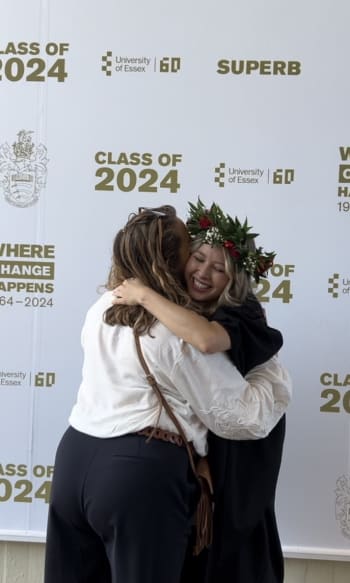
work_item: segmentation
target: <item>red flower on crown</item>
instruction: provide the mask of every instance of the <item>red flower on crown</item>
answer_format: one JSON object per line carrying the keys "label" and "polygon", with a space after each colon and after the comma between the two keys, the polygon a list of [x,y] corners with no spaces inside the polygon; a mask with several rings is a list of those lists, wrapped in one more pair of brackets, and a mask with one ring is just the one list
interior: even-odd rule
{"label": "red flower on crown", "polygon": [[268,259],[260,258],[259,261],[257,268],[257,270],[260,275],[265,273],[269,268],[273,266],[273,259]]}
{"label": "red flower on crown", "polygon": [[238,259],[240,258],[240,253],[233,242],[231,241],[226,240],[223,245],[228,251],[229,253],[233,258]]}
{"label": "red flower on crown", "polygon": [[207,229],[212,226],[213,226],[213,222],[206,216],[202,216],[199,220],[199,224],[202,229]]}

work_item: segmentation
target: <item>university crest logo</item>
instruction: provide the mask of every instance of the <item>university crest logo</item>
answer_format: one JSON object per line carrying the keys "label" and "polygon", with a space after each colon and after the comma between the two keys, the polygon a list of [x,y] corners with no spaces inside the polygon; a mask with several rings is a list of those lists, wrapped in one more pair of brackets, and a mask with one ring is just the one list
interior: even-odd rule
{"label": "university crest logo", "polygon": [[335,507],[335,512],[336,518],[338,522],[343,535],[350,539],[350,477],[349,479],[344,475],[337,479],[335,492],[336,496]]}
{"label": "university crest logo", "polygon": [[18,207],[28,207],[33,205],[38,201],[41,189],[46,186],[47,166],[48,160],[46,147],[42,144],[35,146],[32,140],[32,131],[22,130],[17,134],[18,140],[10,147],[7,143],[0,145],[0,183],[4,193],[5,199],[8,203]]}

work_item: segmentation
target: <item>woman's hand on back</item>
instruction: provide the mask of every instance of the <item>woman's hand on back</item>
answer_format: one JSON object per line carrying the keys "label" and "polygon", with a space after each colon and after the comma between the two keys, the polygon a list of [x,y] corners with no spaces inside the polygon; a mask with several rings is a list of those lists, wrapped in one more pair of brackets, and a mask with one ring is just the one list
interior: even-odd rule
{"label": "woman's hand on back", "polygon": [[114,298],[113,303],[117,304],[136,305],[141,304],[143,300],[144,291],[146,287],[142,283],[139,279],[135,278],[131,278],[123,281],[124,282],[112,291]]}

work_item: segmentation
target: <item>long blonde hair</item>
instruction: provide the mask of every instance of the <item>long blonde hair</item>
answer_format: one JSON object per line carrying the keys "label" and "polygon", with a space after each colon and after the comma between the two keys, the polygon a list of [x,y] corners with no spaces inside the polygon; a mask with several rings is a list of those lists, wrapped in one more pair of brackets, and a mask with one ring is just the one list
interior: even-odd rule
{"label": "long blonde hair", "polygon": [[[228,282],[219,297],[205,306],[204,310],[207,315],[214,313],[217,308],[224,305],[235,307],[241,306],[246,300],[248,296],[254,296],[252,285],[252,277],[245,271],[238,268],[237,264],[231,256],[226,248],[222,247],[225,267],[225,272],[228,278]],[[203,239],[199,236],[191,242],[191,253],[198,251],[203,244]],[[254,241],[249,239],[249,249],[253,251],[255,247]]]}

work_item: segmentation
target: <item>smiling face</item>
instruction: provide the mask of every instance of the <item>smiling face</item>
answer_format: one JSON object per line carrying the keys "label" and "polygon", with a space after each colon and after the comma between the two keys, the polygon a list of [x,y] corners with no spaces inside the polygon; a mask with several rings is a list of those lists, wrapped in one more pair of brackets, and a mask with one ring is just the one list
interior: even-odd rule
{"label": "smiling face", "polygon": [[185,278],[188,292],[192,299],[199,301],[213,301],[219,298],[229,281],[229,278],[225,270],[225,264],[224,251],[222,247],[212,247],[207,244],[202,244],[199,248],[192,253],[185,267]]}

